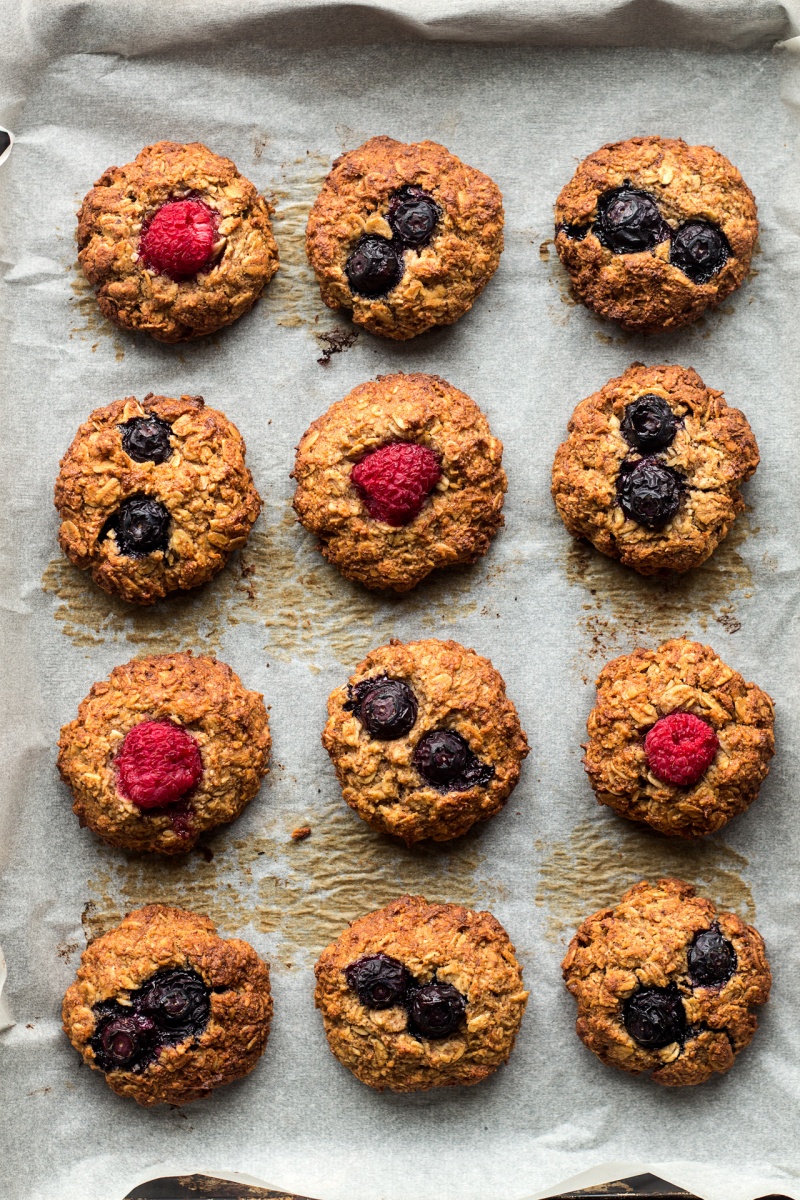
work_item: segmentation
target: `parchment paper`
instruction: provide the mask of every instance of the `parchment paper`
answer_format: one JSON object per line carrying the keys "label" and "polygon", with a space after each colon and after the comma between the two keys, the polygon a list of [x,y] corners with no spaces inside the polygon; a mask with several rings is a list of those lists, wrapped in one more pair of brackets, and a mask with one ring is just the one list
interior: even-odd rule
{"label": "parchment paper", "polygon": [[[714,1200],[747,1200],[772,1190],[800,1198],[798,972],[798,514],[797,309],[800,275],[795,59],[770,47],[795,29],[783,4],[464,3],[448,0],[390,6],[90,2],[6,7],[1,117],[18,141],[0,176],[0,218],[4,237],[2,490],[5,753],[0,804],[1,938],[8,964],[6,996],[17,1023],[2,1035],[0,1194],[19,1200],[118,1200],[139,1179],[172,1172],[239,1173],[322,1200],[501,1200],[538,1193],[603,1162],[644,1164]],[[309,422],[361,380],[396,369],[437,371],[477,400],[506,446],[507,524],[482,564],[433,579],[405,598],[370,596],[328,568],[290,514],[292,450]],[[269,781],[243,817],[184,862],[140,860],[106,848],[78,825],[55,773],[55,740],[92,683],[135,654],[180,648],[215,651],[270,703],[275,757]],[[146,391],[200,393],[239,424],[266,508],[248,548],[203,591],[138,613],[110,600],[59,556],[51,494],[60,456],[92,407]],[[406,890],[491,909],[508,928],[524,964],[532,998],[511,1063],[477,1088],[401,1097],[371,1093],[330,1056],[313,1003],[312,962],[347,921]],[[680,581],[647,582],[569,540],[549,500],[549,466],[575,403],[636,360],[689,364],[747,414],[761,444],[762,466],[747,490],[749,510],[707,565]],[[573,1002],[561,984],[559,962],[576,923],[639,878],[678,873],[759,925],[768,947],[776,984],[755,1040],[726,1079],[674,1092],[605,1068],[575,1038]],[[502,815],[453,845],[407,850],[373,834],[344,805],[319,738],[327,696],[368,650],[391,637],[452,636],[488,655],[504,675],[533,747],[519,786]],[[248,1079],[188,1108],[145,1111],[114,1096],[79,1060],[60,1030],[59,1006],[87,938],[111,926],[130,908],[161,899],[209,913],[223,933],[246,937],[271,961],[277,1013],[266,1057]],[[574,305],[551,245],[553,200],[581,158],[605,141],[652,131],[715,145],[739,166],[759,199],[762,238],[751,279],[724,308],[681,334],[645,340],[627,336]],[[472,312],[454,327],[399,345],[365,335],[323,366],[324,335],[350,324],[321,305],[301,248],[305,215],[334,156],[383,131],[406,141],[432,137],[496,178],[506,196],[507,244],[499,271]],[[282,270],[256,309],[227,332],[184,347],[166,347],[109,328],[75,267],[74,211],[98,174],[160,138],[206,141],[274,197]],[[579,764],[595,674],[610,656],[684,632],[705,640],[777,699],[778,755],[758,802],[716,837],[685,845],[659,839],[597,807]],[[290,830],[308,822],[312,837],[293,844]]]}

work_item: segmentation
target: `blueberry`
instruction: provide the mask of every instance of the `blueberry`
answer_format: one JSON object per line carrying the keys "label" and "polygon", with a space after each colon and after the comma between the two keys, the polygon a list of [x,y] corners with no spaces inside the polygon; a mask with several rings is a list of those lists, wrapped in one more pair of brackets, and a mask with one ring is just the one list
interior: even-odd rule
{"label": "blueberry", "polygon": [[344,972],[348,985],[355,990],[361,1003],[366,1007],[374,1009],[384,1009],[403,1002],[413,981],[411,975],[402,963],[387,955],[380,953],[365,956],[348,966]]}
{"label": "blueberry", "polygon": [[486,785],[494,775],[494,768],[478,759],[462,736],[452,730],[434,730],[423,735],[416,746],[412,763],[424,779],[443,791],[466,791],[473,787]]}
{"label": "blueberry", "polygon": [[173,452],[170,442],[171,427],[166,421],[154,416],[134,418],[120,425],[123,449],[130,458],[137,462],[151,461],[157,464],[167,461]]}
{"label": "blueberry", "polygon": [[398,253],[390,241],[377,235],[365,235],[360,238],[346,262],[345,271],[352,290],[356,293],[371,297],[385,294],[399,282],[403,273],[402,255]]}
{"label": "blueberry", "polygon": [[349,690],[350,699],[345,703],[344,708],[355,713],[372,737],[381,740],[392,740],[405,736],[415,724],[419,707],[414,693],[407,683],[384,676],[361,681]]}
{"label": "blueberry", "polygon": [[664,988],[642,988],[626,1001],[623,1007],[623,1019],[627,1031],[634,1040],[647,1049],[657,1049],[683,1040],[686,1030],[686,1016],[681,997],[674,985]]}
{"label": "blueberry", "polygon": [[556,229],[556,233],[563,231],[571,240],[582,241],[592,229],[591,224],[572,224],[564,222]]}
{"label": "blueberry", "polygon": [[153,1021],[134,1010],[114,1004],[116,1011],[99,1025],[90,1041],[97,1063],[103,1071],[118,1069],[141,1069],[147,1062],[152,1060],[156,1037],[156,1031]]}
{"label": "blueberry", "polygon": [[98,1066],[104,1071],[123,1069],[140,1072],[155,1059],[162,1047],[177,1044],[189,1037],[198,1037],[206,1027],[210,1014],[209,990],[195,971],[185,968],[166,968],[157,972],[140,987],[129,994],[129,1002],[123,1005],[114,1000],[102,1002],[93,1009],[98,1024],[90,1041]]}
{"label": "blueberry", "polygon": [[668,403],[661,397],[654,394],[646,394],[627,405],[621,428],[623,435],[632,446],[644,453],[648,453],[668,447],[674,439],[678,425],[678,421]]}
{"label": "blueberry", "polygon": [[136,557],[159,551],[166,551],[169,542],[170,516],[163,504],[149,497],[140,495],[125,499],[105,524],[100,535],[100,540],[114,532],[119,554]]}
{"label": "blueberry", "polygon": [[463,1021],[466,1011],[466,999],[453,985],[434,981],[413,991],[408,1004],[409,1031],[433,1039],[444,1038],[454,1032]]}
{"label": "blueberry", "polygon": [[210,1013],[209,992],[201,978],[191,969],[169,968],[157,972],[140,990],[139,1006],[155,1023],[160,1028],[181,1032],[181,1037],[201,1032],[207,1023]]}
{"label": "blueberry", "polygon": [[700,220],[694,220],[686,223],[673,234],[670,250],[670,262],[686,274],[691,281],[698,284],[706,283],[725,265],[731,253],[730,246],[724,233],[716,227]]}
{"label": "blueberry", "polygon": [[690,979],[695,986],[719,986],[728,981],[737,968],[737,957],[732,943],[724,938],[716,922],[710,929],[697,933],[688,952],[688,964]]}
{"label": "blueberry", "polygon": [[674,517],[679,508],[683,489],[682,477],[674,470],[653,457],[646,457],[630,462],[624,462],[620,468],[616,486],[618,500],[626,516],[650,530],[660,530]]}
{"label": "blueberry", "polygon": [[422,189],[415,186],[406,186],[394,195],[390,201],[387,218],[395,237],[406,247],[422,248],[430,241],[436,226],[442,215],[441,210],[432,197]]}
{"label": "blueberry", "polygon": [[595,232],[602,244],[616,254],[624,254],[650,250],[670,237],[670,228],[664,220],[654,197],[648,193],[627,185],[604,192],[598,199]]}

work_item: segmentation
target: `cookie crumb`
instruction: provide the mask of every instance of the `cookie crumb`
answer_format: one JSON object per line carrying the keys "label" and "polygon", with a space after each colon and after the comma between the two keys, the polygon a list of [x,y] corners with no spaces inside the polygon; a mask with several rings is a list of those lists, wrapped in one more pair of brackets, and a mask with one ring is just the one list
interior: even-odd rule
{"label": "cookie crumb", "polygon": [[291,839],[296,842],[305,840],[311,836],[312,830],[309,825],[304,825],[293,830],[291,834]]}
{"label": "cookie crumb", "polygon": [[332,330],[314,334],[323,347],[323,355],[316,361],[321,365],[325,366],[329,365],[332,356],[352,347],[358,339],[358,331],[337,327]]}

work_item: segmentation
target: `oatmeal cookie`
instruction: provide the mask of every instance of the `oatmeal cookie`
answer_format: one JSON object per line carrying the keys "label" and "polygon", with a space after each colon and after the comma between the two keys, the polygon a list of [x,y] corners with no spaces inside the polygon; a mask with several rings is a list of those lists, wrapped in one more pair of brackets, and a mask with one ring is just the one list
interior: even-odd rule
{"label": "oatmeal cookie", "polygon": [[501,191],[489,177],[463,163],[442,146],[429,141],[407,145],[381,135],[336,160],[308,217],[306,248],[327,307],[351,309],[353,321],[375,334],[399,340],[412,338],[435,326],[452,324],[468,311],[496,269],[503,247],[503,212]]}
{"label": "oatmeal cookie", "polygon": [[99,308],[105,317],[124,328],[145,331],[162,342],[177,342],[212,333],[230,324],[249,311],[278,268],[278,253],[270,222],[271,208],[253,185],[238,172],[233,161],[215,154],[200,143],[181,144],[165,141],[145,147],[131,164],[107,169],[84,199],[78,214],[78,259],[88,281],[95,287]]}
{"label": "oatmeal cookie", "polygon": [[76,567],[87,569],[102,589],[131,603],[150,604],[175,591],[190,589],[208,581],[224,567],[231,553],[245,544],[262,505],[245,461],[245,443],[238,430],[221,412],[205,406],[202,396],[163,397],[150,394],[140,402],[132,396],[95,410],[81,427],[61,462],[54,501],[60,517],[59,544]]}
{"label": "oatmeal cookie", "polygon": [[583,763],[598,800],[628,819],[643,822],[665,835],[691,838],[715,832],[755,801],[774,752],[773,703],[766,693],[725,664],[711,648],[682,638],[668,641],[655,650],[638,649],[605,665],[597,680],[597,699],[587,723],[589,738]]}
{"label": "oatmeal cookie", "polygon": [[177,854],[190,850],[202,834],[237,817],[257,792],[268,769],[271,742],[267,714],[261,694],[246,690],[231,668],[213,658],[188,652],[137,658],[113,670],[108,681],[95,683],[80,705],[77,718],[62,728],[59,743],[58,768],[74,797],[73,809],[80,821],[110,845],[130,850]]}
{"label": "oatmeal cookie", "polygon": [[346,687],[337,688],[328,699],[329,718],[321,739],[333,762],[346,801],[373,829],[401,837],[409,845],[426,838],[442,842],[464,834],[474,823],[499,813],[519,779],[521,764],[529,748],[514,705],[507,696],[504,681],[489,660],[455,642],[429,639],[405,644],[395,640],[371,652],[357,668]]}
{"label": "oatmeal cookie", "polygon": [[146,1107],[161,1103],[181,1105],[210,1095],[215,1088],[242,1078],[253,1069],[266,1046],[273,1009],[268,965],[242,940],[220,938],[209,918],[155,903],[127,915],[120,925],[93,941],[84,952],[76,979],[66,992],[62,1009],[64,1031],[89,1067],[102,1071],[111,1090]]}
{"label": "oatmeal cookie", "polygon": [[649,367],[636,363],[577,406],[568,424],[569,437],[557,450],[552,473],[552,492],[559,514],[571,535],[589,540],[598,550],[644,575],[692,569],[706,560],[729,531],[744,503],[738,487],[754,474],[760,460],[756,440],[743,413],[727,405],[721,392],[706,387],[694,370],[667,365]]}
{"label": "oatmeal cookie", "polygon": [[507,480],[501,465],[503,444],[492,436],[485,416],[469,397],[435,375],[397,373],[359,385],[309,426],[299,445],[292,477],[298,481],[293,504],[301,524],[320,539],[321,553],[347,577],[373,589],[411,590],[436,568],[475,561],[485,553],[503,521],[502,509]]}
{"label": "oatmeal cookie", "polygon": [[558,197],[555,209],[557,252],[569,273],[575,295],[600,316],[617,321],[626,331],[653,333],[689,325],[737,289],[748,274],[758,231],[755,199],[736,168],[721,154],[708,146],[689,146],[682,140],[647,136],[606,145],[585,159]]}
{"label": "oatmeal cookie", "polygon": [[322,953],[316,967],[316,1005],[321,1011],[326,1035],[333,1054],[363,1082],[376,1089],[410,1093],[435,1087],[477,1084],[509,1059],[527,1002],[521,969],[506,931],[490,913],[472,911],[454,904],[430,904],[422,897],[405,896],[359,919]]}
{"label": "oatmeal cookie", "polygon": [[583,1042],[604,1063],[635,1074],[650,1071],[652,1080],[667,1086],[695,1085],[730,1069],[740,1051],[749,1044],[758,1025],[754,1008],[768,1001],[772,977],[760,934],[734,914],[718,912],[713,903],[696,895],[694,886],[668,877],[654,883],[640,882],[626,892],[618,904],[591,915],[578,929],[562,965],[565,982],[578,1004],[576,1031]]}

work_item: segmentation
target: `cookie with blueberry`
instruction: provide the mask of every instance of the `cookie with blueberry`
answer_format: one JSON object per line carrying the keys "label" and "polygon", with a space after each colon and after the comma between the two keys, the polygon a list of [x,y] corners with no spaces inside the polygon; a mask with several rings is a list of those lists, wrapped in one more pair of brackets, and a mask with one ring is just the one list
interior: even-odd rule
{"label": "cookie with blueberry", "polygon": [[598,801],[630,820],[643,822],[664,835],[691,838],[715,832],[751,805],[768,773],[775,746],[773,702],[767,694],[723,662],[710,647],[682,638],[669,640],[654,650],[638,649],[605,665],[597,680],[597,697],[587,723],[589,738],[583,763]]}
{"label": "cookie with blueberry", "polygon": [[311,424],[299,443],[292,477],[298,482],[293,504],[301,524],[318,537],[322,554],[348,578],[373,589],[411,590],[436,568],[473,562],[485,553],[503,521],[502,510],[507,481],[502,465],[502,443],[492,435],[486,417],[467,395],[435,375],[398,373],[361,384]]}
{"label": "cookie with blueberry", "polygon": [[475,823],[499,813],[517,783],[529,745],[501,676],[487,659],[453,641],[428,639],[405,644],[396,640],[371,652],[356,669],[346,686],[334,690],[328,699],[328,719],[322,738],[342,788],[344,799],[372,828],[401,838],[409,845],[424,839],[446,841],[463,834]]}
{"label": "cookie with blueberry", "polygon": [[558,447],[552,471],[552,496],[566,528],[574,537],[589,540],[599,551],[644,575],[690,570],[706,560],[730,531],[737,514],[746,507],[739,487],[754,474],[760,460],[757,442],[743,412],[728,405],[720,391],[706,387],[695,371],[672,365],[646,366],[637,362],[577,406],[569,420],[567,440]]}
{"label": "cookie with blueberry", "polygon": [[315,968],[317,982],[315,998],[331,1051],[360,1081],[380,1091],[411,1092],[445,1086],[477,1084],[510,1058],[528,996],[514,949],[503,926],[489,912],[476,912],[454,904],[429,904],[423,897],[407,895],[357,920],[321,954]]}
{"label": "cookie with blueberry", "polygon": [[624,329],[638,333],[655,333],[689,325],[738,289],[748,274],[758,233],[757,204],[738,170],[721,154],[709,146],[690,146],[681,139],[639,137],[605,145],[585,159],[559,195],[555,208],[555,246],[578,298],[599,315],[618,322]]}
{"label": "cookie with blueberry", "polygon": [[83,954],[75,982],[67,989],[62,1008],[64,1032],[89,1066],[104,1073],[109,1088],[147,1108],[160,1103],[180,1105],[209,1096],[214,1089],[246,1076],[256,1065],[267,1044],[273,1008],[268,967],[246,941],[219,938],[210,918],[156,903],[127,915],[120,925],[91,942]]}
{"label": "cookie with blueberry", "polygon": [[182,144],[166,141],[145,147],[130,164],[107,169],[86,196],[78,213],[78,258],[86,278],[94,287],[102,315],[123,328],[147,332],[160,341],[174,343],[209,334],[229,325],[250,310],[278,268],[278,253],[270,222],[271,207],[230,160],[214,153],[201,143]]}
{"label": "cookie with blueberry", "polygon": [[132,604],[151,604],[173,592],[190,589],[207,582],[224,567],[233,551],[245,544],[262,505],[245,460],[245,443],[237,428],[223,413],[206,406],[201,396],[166,397],[150,394],[140,402],[131,396],[95,410],[81,426],[61,463],[53,498],[61,520],[58,537],[62,549],[77,567],[88,571],[103,590]]}
{"label": "cookie with blueberry", "polygon": [[497,185],[485,174],[464,164],[444,147],[429,141],[407,145],[381,135],[336,160],[309,215],[306,243],[308,259],[316,275],[324,303],[330,308],[351,310],[353,321],[375,334],[399,340],[410,339],[436,326],[453,324],[468,311],[498,266],[503,246],[503,200]]}
{"label": "cookie with blueberry", "polygon": [[749,1044],[757,1028],[756,1008],[769,1000],[771,975],[761,935],[733,913],[719,912],[712,902],[696,895],[695,887],[676,879],[664,878],[654,883],[640,882],[626,892],[617,905],[602,909],[582,923],[572,941],[562,965],[566,985],[578,1004],[576,1030],[581,1040],[603,1063],[637,1075],[649,1071],[652,1081],[668,1086],[696,1085],[731,1069],[739,1053]]}
{"label": "cookie with blueberry", "polygon": [[142,657],[116,667],[107,681],[95,683],[79,707],[77,718],[62,728],[59,741],[58,769],[73,795],[73,809],[80,821],[108,844],[128,850],[180,855],[191,849],[201,835],[238,817],[257,792],[268,769],[271,743],[267,712],[261,694],[246,689],[231,668],[211,657],[182,653]]}

